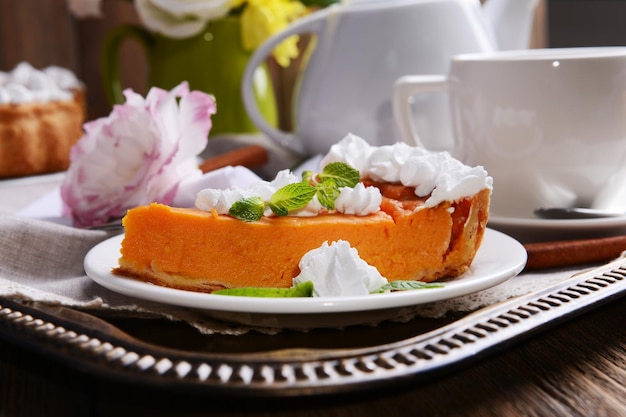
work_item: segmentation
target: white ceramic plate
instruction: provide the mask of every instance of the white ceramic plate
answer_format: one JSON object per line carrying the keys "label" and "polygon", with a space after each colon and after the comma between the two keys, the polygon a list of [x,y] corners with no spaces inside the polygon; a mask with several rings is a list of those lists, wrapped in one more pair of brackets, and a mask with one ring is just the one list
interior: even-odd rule
{"label": "white ceramic plate", "polygon": [[172,289],[121,277],[111,273],[111,269],[117,265],[122,235],[115,236],[97,245],[87,254],[84,264],[87,275],[100,285],[118,293],[156,302],[201,310],[214,317],[230,321],[258,326],[281,327],[334,327],[378,321],[397,315],[402,308],[464,295],[479,291],[499,284],[518,274],[524,267],[526,260],[526,251],[520,243],[505,234],[487,229],[483,242],[469,271],[462,276],[445,282],[444,287],[438,288],[353,297],[287,298],[259,298],[218,295]]}
{"label": "white ceramic plate", "polygon": [[559,220],[535,218],[517,218],[490,216],[488,226],[503,232],[523,242],[558,240],[577,239],[622,235],[626,233],[626,216],[591,219],[567,219]]}

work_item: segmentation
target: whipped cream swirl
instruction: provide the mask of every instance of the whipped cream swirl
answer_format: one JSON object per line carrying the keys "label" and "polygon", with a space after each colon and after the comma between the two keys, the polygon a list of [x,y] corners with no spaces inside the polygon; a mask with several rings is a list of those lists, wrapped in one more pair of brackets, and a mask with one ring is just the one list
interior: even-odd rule
{"label": "whipped cream swirl", "polygon": [[379,189],[375,187],[365,187],[362,183],[358,183],[354,188],[346,187],[340,188],[340,193],[335,202],[335,208],[338,212],[360,216],[363,216],[378,211],[382,201],[382,196]]}
{"label": "whipped cream swirl", "polygon": [[349,133],[344,139],[332,146],[329,152],[321,161],[322,168],[332,162],[345,162],[359,171],[362,178],[368,177],[375,181],[398,182],[409,187],[415,187],[415,194],[419,197],[429,196],[425,203],[425,207],[433,207],[445,201],[454,201],[474,195],[484,189],[492,189],[493,180],[482,166],[470,167],[452,157],[448,152],[432,152],[419,147],[413,147],[405,143],[400,143],[378,147],[369,145],[364,139]]}
{"label": "whipped cream swirl", "polygon": [[[493,180],[482,166],[469,167],[445,152],[432,152],[419,147],[413,147],[405,143],[382,146],[371,146],[364,139],[349,133],[344,139],[332,146],[328,153],[321,161],[321,169],[333,162],[343,162],[358,170],[362,178],[370,178],[375,181],[398,183],[415,188],[415,194],[419,197],[428,197],[423,207],[433,207],[445,201],[453,201],[472,196],[485,189],[492,189]],[[203,190],[196,196],[196,207],[204,211],[216,210],[218,214],[228,214],[232,204],[239,200],[257,196],[267,203],[276,191],[284,186],[302,180],[287,170],[279,172],[272,182],[262,181],[246,189],[232,188],[224,190],[210,189]],[[353,188],[347,187],[340,189],[340,194],[335,202],[335,212],[363,216],[379,211],[382,197],[377,187],[366,187],[360,182]],[[293,216],[313,216],[328,210],[314,197],[305,208],[288,213]],[[273,216],[270,209],[266,208],[264,216]]]}
{"label": "whipped cream swirl", "polygon": [[26,62],[22,62],[9,72],[0,72],[0,104],[35,102],[40,102],[44,103],[52,101],[71,100],[73,96],[73,89],[82,88],[82,84],[71,71],[57,66],[51,66],[41,70],[36,69]]}
{"label": "whipped cream swirl", "polygon": [[350,246],[347,241],[340,240],[329,245],[327,241],[319,247],[308,252],[303,256],[299,264],[301,273],[293,279],[294,286],[310,280],[314,286],[313,296],[318,297],[347,296],[360,296],[367,295],[388,283],[375,267],[368,264],[360,258],[356,249]]}

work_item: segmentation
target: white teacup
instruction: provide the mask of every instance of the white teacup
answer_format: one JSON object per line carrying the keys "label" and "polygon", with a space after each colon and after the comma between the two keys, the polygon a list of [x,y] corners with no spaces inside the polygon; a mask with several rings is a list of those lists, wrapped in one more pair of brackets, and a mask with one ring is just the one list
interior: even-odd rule
{"label": "white teacup", "polygon": [[592,48],[540,49],[459,55],[453,57],[448,76],[406,76],[397,80],[394,89],[393,107],[397,124],[405,140],[423,144],[415,130],[410,107],[411,98],[417,94],[445,91],[449,95],[454,142],[450,150],[452,154],[469,165],[483,165],[494,178],[494,189],[491,212],[493,216],[531,218],[535,209],[542,207],[590,207],[608,184],[615,184],[616,178],[625,183],[626,161],[626,47],[598,47]]}

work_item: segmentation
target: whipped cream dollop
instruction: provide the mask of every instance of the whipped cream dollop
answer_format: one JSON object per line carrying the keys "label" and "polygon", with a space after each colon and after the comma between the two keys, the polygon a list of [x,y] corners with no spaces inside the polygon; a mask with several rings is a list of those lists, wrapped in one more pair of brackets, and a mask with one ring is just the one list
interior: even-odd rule
{"label": "whipped cream dollop", "polygon": [[293,279],[293,284],[297,285],[303,282],[311,281],[314,287],[313,296],[318,297],[349,296],[363,296],[377,290],[388,282],[375,267],[368,264],[360,258],[356,249],[350,246],[347,241],[340,240],[330,244],[326,242],[319,247],[308,252],[303,256],[299,264],[301,273]]}
{"label": "whipped cream dollop", "polygon": [[340,193],[335,202],[335,208],[338,212],[355,215],[362,216],[378,211],[382,200],[382,196],[379,189],[375,187],[365,187],[362,183],[358,183],[354,188],[346,187],[339,188]]}
{"label": "whipped cream dollop", "polygon": [[345,162],[359,171],[362,178],[368,177],[375,181],[398,182],[409,187],[415,187],[415,194],[419,197],[429,196],[425,203],[425,207],[433,207],[445,201],[454,201],[474,195],[484,189],[492,189],[493,180],[482,166],[470,167],[456,159],[446,152],[433,152],[419,147],[415,147],[400,142],[393,145],[379,146],[371,146],[363,139],[350,133],[343,139],[332,147],[321,162],[322,168],[331,162]]}
{"label": "whipped cream dollop", "polygon": [[40,102],[44,103],[54,101],[71,100],[73,96],[73,89],[82,88],[82,84],[71,71],[57,66],[51,66],[40,70],[36,69],[26,62],[22,62],[9,72],[0,72],[0,104],[35,102]]}
{"label": "whipped cream dollop", "polygon": [[[195,204],[196,208],[205,211],[215,210],[218,214],[228,214],[233,204],[238,201],[245,198],[260,197],[264,202],[268,202],[276,191],[289,184],[301,182],[300,178],[288,170],[281,170],[272,181],[260,181],[245,188],[233,187],[226,189],[203,189],[196,196]],[[363,216],[373,213],[379,210],[382,197],[379,190],[374,187],[366,187],[359,183],[355,188],[341,187],[339,196],[335,202],[335,212]],[[328,210],[319,201],[315,195],[305,207],[289,212],[290,216],[306,217],[315,216]],[[268,206],[264,211],[264,216],[273,216],[274,214]]]}

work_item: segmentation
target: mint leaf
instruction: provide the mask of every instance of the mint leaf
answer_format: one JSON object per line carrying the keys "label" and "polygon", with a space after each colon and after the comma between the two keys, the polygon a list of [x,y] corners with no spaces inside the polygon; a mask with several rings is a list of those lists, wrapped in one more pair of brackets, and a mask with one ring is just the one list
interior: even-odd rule
{"label": "mint leaf", "polygon": [[440,288],[444,287],[444,283],[427,283],[419,281],[409,280],[396,280],[384,285],[378,289],[372,292],[372,294],[383,293],[389,291],[401,291],[414,290],[425,289]]}
{"label": "mint leaf", "polygon": [[336,188],[347,187],[354,188],[360,181],[360,172],[344,162],[334,162],[325,166],[322,172],[318,175],[320,183],[326,183],[332,181],[332,182]]}
{"label": "mint leaf", "polygon": [[333,184],[319,184],[317,187],[317,196],[319,201],[322,206],[332,211],[335,207],[334,203],[340,193],[339,188],[335,187],[333,182]]}
{"label": "mint leaf", "polygon": [[229,211],[229,215],[243,221],[250,222],[259,220],[263,216],[265,204],[260,197],[252,197],[239,200],[232,205]]}
{"label": "mint leaf", "polygon": [[290,288],[270,288],[248,287],[232,288],[214,291],[212,294],[237,296],[258,297],[273,297],[277,298],[298,297],[312,297],[313,293],[313,283],[310,281],[306,281]]}
{"label": "mint leaf", "polygon": [[291,211],[300,209],[306,206],[311,200],[316,193],[316,189],[308,183],[302,182],[285,185],[273,194],[268,203],[269,207],[276,215],[281,216],[287,215]]}

